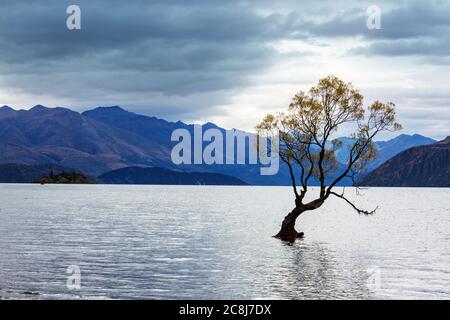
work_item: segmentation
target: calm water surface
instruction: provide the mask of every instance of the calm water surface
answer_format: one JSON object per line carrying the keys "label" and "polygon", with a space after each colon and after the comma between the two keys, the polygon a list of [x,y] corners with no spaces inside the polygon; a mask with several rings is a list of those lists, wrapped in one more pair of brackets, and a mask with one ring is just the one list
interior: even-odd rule
{"label": "calm water surface", "polygon": [[[292,208],[291,188],[283,187],[140,186],[124,186],[0,185],[0,297],[17,299],[102,298],[151,299],[244,299],[263,298],[292,299],[393,299],[450,298],[450,189],[375,188],[364,191],[364,197],[358,197],[350,188],[346,191],[361,207],[370,208],[379,205],[380,209],[373,217],[359,216],[340,199],[333,199],[317,211],[304,214],[299,221],[298,229],[304,232],[306,237],[292,246],[270,237],[278,231],[282,217]],[[81,270],[81,290],[70,291],[66,286],[68,265],[78,265]]]}

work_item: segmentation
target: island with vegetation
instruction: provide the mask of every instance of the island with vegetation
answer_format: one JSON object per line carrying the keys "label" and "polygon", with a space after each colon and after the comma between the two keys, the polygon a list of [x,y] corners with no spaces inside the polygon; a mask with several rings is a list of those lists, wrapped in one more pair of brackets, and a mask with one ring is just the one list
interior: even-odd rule
{"label": "island with vegetation", "polygon": [[35,183],[46,184],[94,184],[95,182],[91,180],[82,174],[79,173],[75,171],[67,172],[62,172],[55,175],[52,170],[48,176],[43,176],[37,180],[36,179]]}

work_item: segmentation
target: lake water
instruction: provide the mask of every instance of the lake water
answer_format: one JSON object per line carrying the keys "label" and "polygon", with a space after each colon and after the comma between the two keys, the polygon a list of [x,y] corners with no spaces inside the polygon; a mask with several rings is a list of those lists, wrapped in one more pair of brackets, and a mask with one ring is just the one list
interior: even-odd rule
{"label": "lake water", "polygon": [[[277,232],[282,218],[292,207],[292,190],[287,187],[142,186],[126,186],[0,185],[0,294],[1,298],[50,299],[70,298],[95,299],[123,298],[128,299],[247,299],[264,298],[287,299],[417,299],[450,299],[450,189],[373,188],[364,191],[364,197],[356,196],[354,190],[346,189],[347,194],[362,207],[370,209],[378,205],[380,209],[372,217],[360,216],[340,199],[332,199],[316,212],[305,213],[298,221],[298,230],[305,232],[305,238],[291,245],[270,237]],[[67,289],[67,268],[75,264],[81,269],[81,290]]]}

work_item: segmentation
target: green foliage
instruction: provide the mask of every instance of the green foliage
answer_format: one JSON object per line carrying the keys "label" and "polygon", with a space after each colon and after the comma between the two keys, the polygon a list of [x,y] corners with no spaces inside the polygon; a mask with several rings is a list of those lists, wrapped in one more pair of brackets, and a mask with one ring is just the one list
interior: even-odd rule
{"label": "green foliage", "polygon": [[59,174],[55,175],[52,170],[49,175],[50,176],[44,176],[37,180],[35,183],[46,184],[92,184],[96,182],[90,180],[85,176],[81,174],[74,171],[68,172],[63,172]]}
{"label": "green foliage", "polygon": [[[364,108],[362,94],[350,83],[346,83],[334,76],[327,76],[307,92],[301,91],[294,96],[286,113],[272,114],[267,115],[257,127],[258,134],[274,139],[280,138],[278,154],[289,168],[296,197],[301,202],[306,194],[308,182],[311,177],[317,178],[320,183],[320,201],[324,200],[332,193],[331,189],[344,178],[354,178],[370,161],[376,157],[376,150],[373,144],[374,136],[383,131],[392,131],[401,129],[401,125],[396,122],[395,115],[395,105],[391,102],[383,103],[375,100],[368,108]],[[353,126],[354,130],[351,136],[355,142],[350,146],[348,159],[338,176],[327,187],[325,183],[326,179],[334,177],[339,166],[336,157],[336,151],[342,148],[342,143],[332,136],[343,126],[348,128]],[[301,188],[299,194],[297,186]],[[299,170],[293,170],[297,166]]]}

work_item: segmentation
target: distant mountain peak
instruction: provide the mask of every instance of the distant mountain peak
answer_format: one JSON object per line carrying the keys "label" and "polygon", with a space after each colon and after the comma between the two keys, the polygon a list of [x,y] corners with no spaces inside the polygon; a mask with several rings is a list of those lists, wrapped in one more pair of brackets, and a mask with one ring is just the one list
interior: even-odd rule
{"label": "distant mountain peak", "polygon": [[126,110],[121,107],[116,105],[117,106],[100,106],[95,108],[91,110],[85,111],[88,112],[113,112],[117,113],[119,112],[128,113],[130,112]]}
{"label": "distant mountain peak", "polygon": [[4,105],[0,107],[0,111],[15,111],[14,109],[9,106],[5,105]]}
{"label": "distant mountain peak", "polygon": [[15,116],[16,114],[16,110],[8,106],[4,105],[5,106],[0,107],[0,113],[1,117],[8,117]]}
{"label": "distant mountain peak", "polygon": [[29,112],[36,113],[44,112],[49,110],[51,108],[46,107],[42,105],[38,104],[39,105],[36,105],[30,109],[29,108]]}
{"label": "distant mountain peak", "polygon": [[390,140],[399,139],[403,139],[420,138],[427,138],[419,134],[415,133],[416,134],[401,134],[396,137]]}
{"label": "distant mountain peak", "polygon": [[48,109],[48,108],[40,104],[36,105],[29,110],[37,110],[44,109]]}
{"label": "distant mountain peak", "polygon": [[203,130],[204,129],[213,129],[220,128],[217,125],[211,122],[208,122],[202,125]]}
{"label": "distant mountain peak", "polygon": [[[166,120],[158,118],[154,116],[143,115],[133,112],[126,110],[119,106],[111,106],[109,107],[105,106],[102,106],[89,110],[83,112],[82,115],[96,119],[96,120],[105,121],[105,119],[109,119],[109,121],[114,120],[114,121],[126,119],[130,120],[134,120],[138,119],[143,120],[143,119],[148,120],[155,121],[166,124],[171,123]],[[180,123],[184,125],[181,121]]]}
{"label": "distant mountain peak", "polygon": [[113,106],[101,106],[97,108],[99,109],[108,110],[117,111],[121,111],[128,112],[128,111],[117,105]]}
{"label": "distant mountain peak", "polygon": [[405,134],[401,134],[394,138],[386,141],[388,143],[399,143],[403,142],[412,141],[416,142],[418,144],[428,144],[436,142],[436,140],[424,136],[416,133],[411,135]]}

